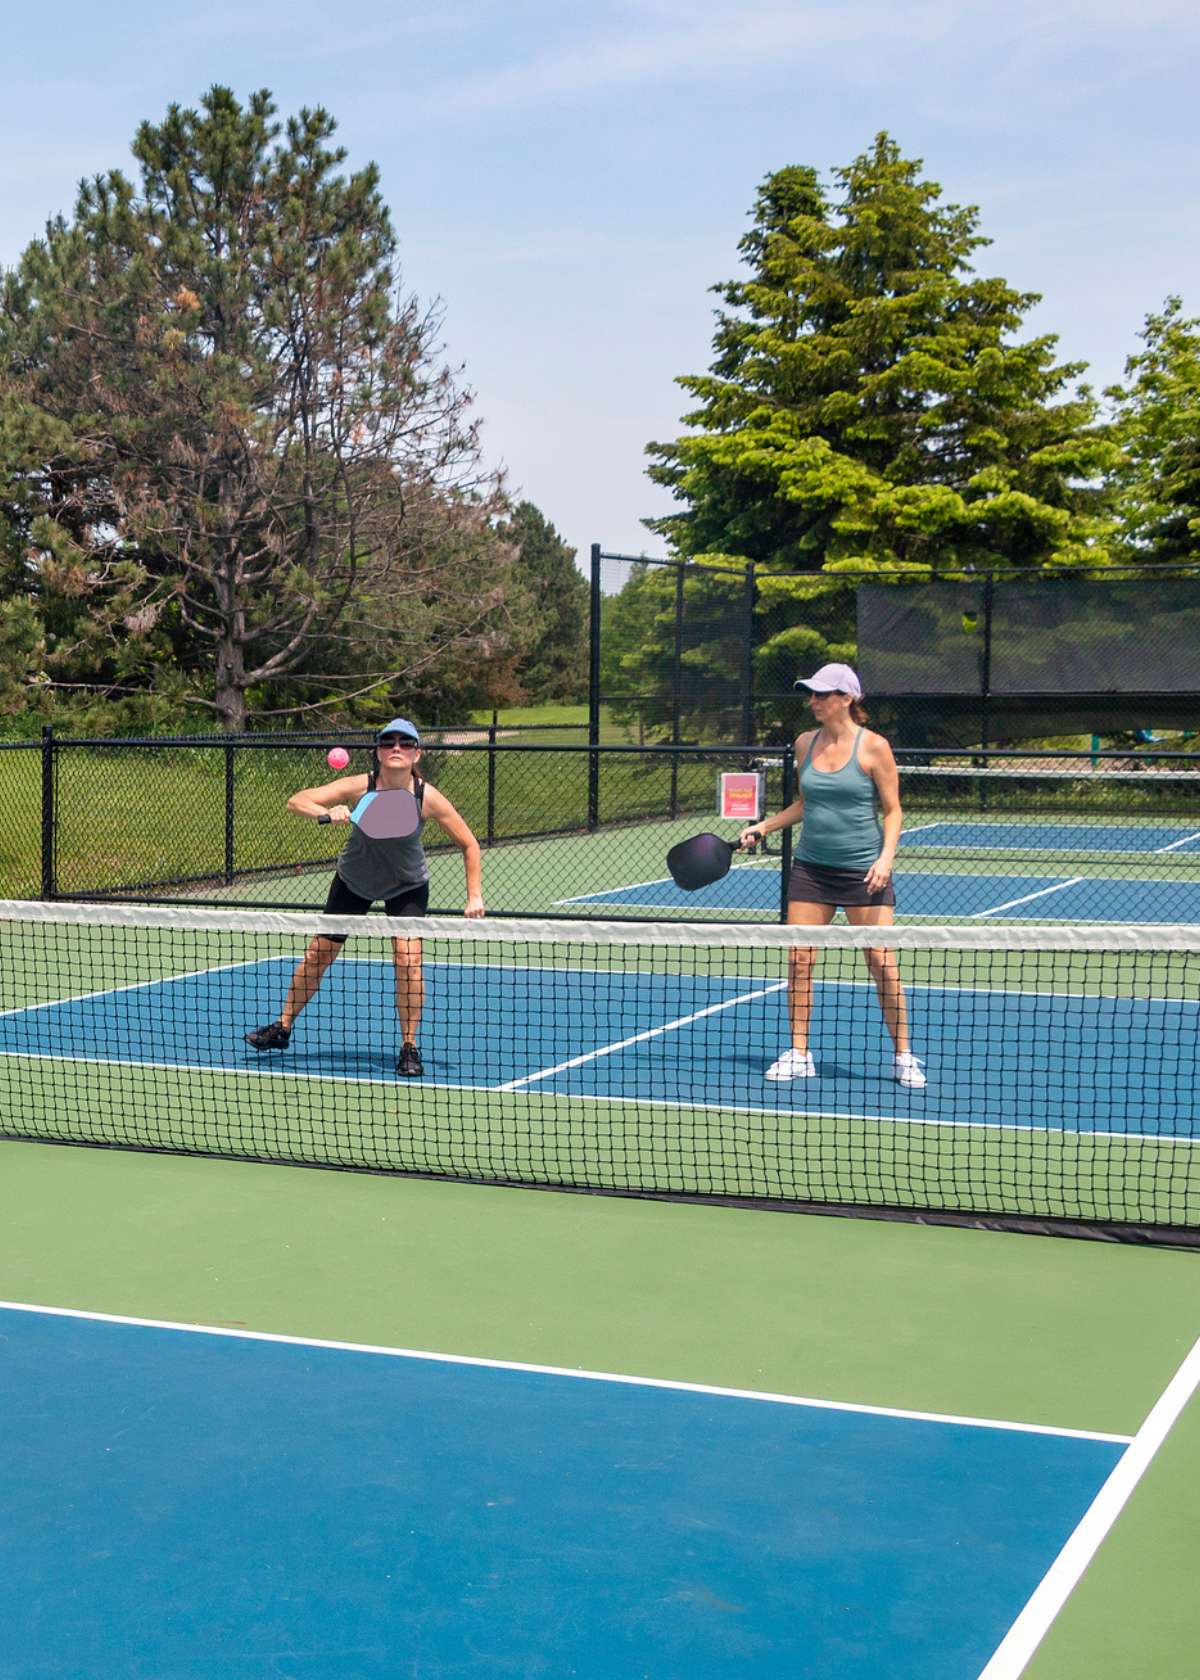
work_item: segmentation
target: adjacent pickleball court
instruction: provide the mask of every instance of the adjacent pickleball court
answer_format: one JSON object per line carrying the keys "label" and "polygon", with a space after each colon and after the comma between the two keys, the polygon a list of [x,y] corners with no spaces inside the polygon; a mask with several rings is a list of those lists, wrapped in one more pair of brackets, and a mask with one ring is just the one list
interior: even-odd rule
{"label": "adjacent pickleball court", "polygon": [[[897,914],[900,919],[951,921],[996,917],[1018,920],[1109,923],[1192,924],[1200,923],[1200,881],[1142,879],[1125,875],[1004,874],[939,871],[923,864],[906,868],[902,859],[896,874]],[[557,901],[556,908],[614,905],[628,912],[641,908],[647,915],[688,910],[696,917],[779,912],[780,882],[778,862],[737,865],[719,883],[691,892],[683,892],[667,875]]]}
{"label": "adjacent pickleball court", "polygon": [[[904,828],[897,867],[898,916],[904,920],[951,922],[990,918],[1079,923],[1195,924],[1200,921],[1200,829],[1195,822],[1101,822],[1023,819],[938,817],[918,813]],[[761,856],[739,860],[722,880],[694,891],[682,891],[666,872],[556,899],[554,909],[618,906],[622,914],[769,917],[780,912],[781,886],[778,857]],[[1076,867],[1046,868],[1065,859]],[[1145,874],[1137,874],[1137,859],[1145,859]],[[1009,858],[1021,868],[1004,869]]]}

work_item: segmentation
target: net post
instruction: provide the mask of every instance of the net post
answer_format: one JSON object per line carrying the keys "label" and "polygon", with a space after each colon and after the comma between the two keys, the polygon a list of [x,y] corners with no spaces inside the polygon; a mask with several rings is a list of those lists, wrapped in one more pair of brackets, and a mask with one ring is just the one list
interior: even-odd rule
{"label": "net post", "polygon": [[[590,552],[589,692],[588,697],[589,725],[589,744],[594,749],[599,745],[600,728],[601,594],[601,545],[593,542]],[[593,832],[599,827],[599,754],[593,750],[588,757],[587,830]]]}
{"label": "net post", "polygon": [[[792,830],[790,826],[781,830],[780,891],[779,921],[786,924],[788,917],[788,885],[792,856]],[[793,800],[794,760],[794,744],[788,744],[784,749],[781,762],[782,796],[782,808],[786,808]]]}
{"label": "net post", "polygon": [[[681,738],[683,613],[684,605],[685,562],[680,561],[676,569],[674,600],[673,647],[672,660],[672,707],[671,746],[678,748]],[[674,754],[671,759],[670,774],[669,815],[672,820],[678,816],[678,758]]]}
{"label": "net post", "polygon": [[42,729],[41,842],[41,898],[49,900],[57,897],[55,858],[55,754],[53,725],[45,724]]}
{"label": "net post", "polygon": [[235,882],[235,743],[230,739],[225,742],[224,749],[225,805],[224,830],[224,881],[227,886]]}
{"label": "net post", "polygon": [[743,646],[741,739],[743,744],[754,745],[753,683],[753,648],[754,610],[756,598],[756,569],[752,562],[746,569],[745,580],[744,609],[745,620]]}
{"label": "net post", "polygon": [[487,757],[487,806],[485,843],[489,848],[495,844],[496,779],[496,756],[495,749],[497,737],[498,715],[497,709],[493,707],[487,738],[489,750]]}
{"label": "net post", "polygon": [[[984,583],[984,629],[981,676],[980,737],[981,747],[985,756],[990,746],[990,707],[993,621],[994,603],[994,573],[988,570]],[[987,782],[980,781],[980,810],[987,810]],[[982,767],[987,769],[986,755],[982,761]]]}

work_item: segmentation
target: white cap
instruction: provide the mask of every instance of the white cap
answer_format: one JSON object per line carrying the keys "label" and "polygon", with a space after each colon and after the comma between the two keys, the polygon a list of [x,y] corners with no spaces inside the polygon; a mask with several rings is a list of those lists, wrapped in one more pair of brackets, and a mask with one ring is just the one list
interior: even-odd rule
{"label": "white cap", "polygon": [[858,677],[851,667],[842,663],[829,663],[818,669],[810,678],[796,680],[794,687],[803,687],[818,693],[841,692],[857,700],[862,698],[863,692]]}

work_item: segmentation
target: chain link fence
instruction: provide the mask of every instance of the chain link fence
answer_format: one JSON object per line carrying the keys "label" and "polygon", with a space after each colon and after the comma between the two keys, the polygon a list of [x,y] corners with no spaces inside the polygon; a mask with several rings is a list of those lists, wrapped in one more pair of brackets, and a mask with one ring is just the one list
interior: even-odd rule
{"label": "chain link fence", "polygon": [[[0,897],[146,901],[320,909],[346,830],[300,818],[286,810],[289,794],[330,779],[324,755],[335,743],[351,749],[351,772],[370,769],[371,742],[296,735],[101,740],[58,737],[48,729],[40,741],[0,747],[0,793],[6,816],[0,860]],[[644,920],[777,920],[785,915],[793,832],[776,833],[767,852],[738,855],[725,879],[697,893],[684,893],[669,879],[665,855],[674,843],[706,829],[733,840],[749,818],[719,810],[722,775],[753,776],[761,815],[780,810],[793,796],[797,771],[790,748],[603,745],[510,739],[493,725],[427,736],[421,770],[461,813],[483,848],[485,900],[490,914]],[[901,747],[899,753],[904,824],[896,871],[900,919],[948,922],[981,920],[1200,923],[1200,755],[1149,751],[1063,752]],[[433,911],[456,914],[464,906],[465,876],[458,850],[432,821],[425,828]]]}

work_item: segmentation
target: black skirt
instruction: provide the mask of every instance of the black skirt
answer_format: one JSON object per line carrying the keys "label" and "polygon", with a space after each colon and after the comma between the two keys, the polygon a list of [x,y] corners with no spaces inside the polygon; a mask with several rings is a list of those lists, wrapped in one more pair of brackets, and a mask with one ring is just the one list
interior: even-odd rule
{"label": "black skirt", "polygon": [[787,901],[813,903],[838,907],[894,907],[896,902],[895,891],[892,881],[877,891],[868,890],[864,877],[865,869],[839,869],[797,859],[792,865],[788,881]]}

